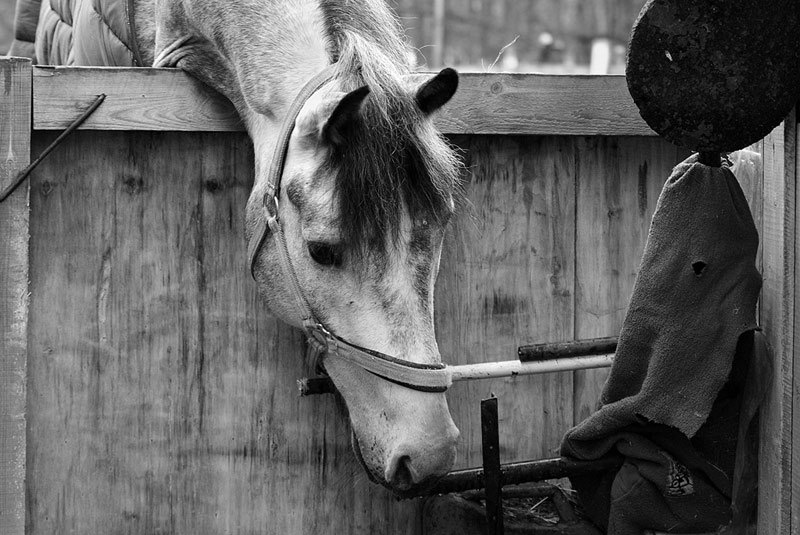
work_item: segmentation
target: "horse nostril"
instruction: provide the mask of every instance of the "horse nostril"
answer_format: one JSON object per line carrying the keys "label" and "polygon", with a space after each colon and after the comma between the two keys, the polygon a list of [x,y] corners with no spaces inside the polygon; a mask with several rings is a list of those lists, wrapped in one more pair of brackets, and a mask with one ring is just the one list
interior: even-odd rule
{"label": "horse nostril", "polygon": [[410,457],[406,455],[400,457],[395,461],[391,463],[387,468],[386,477],[387,482],[393,487],[401,491],[411,489],[415,482],[411,470],[409,466],[410,462]]}

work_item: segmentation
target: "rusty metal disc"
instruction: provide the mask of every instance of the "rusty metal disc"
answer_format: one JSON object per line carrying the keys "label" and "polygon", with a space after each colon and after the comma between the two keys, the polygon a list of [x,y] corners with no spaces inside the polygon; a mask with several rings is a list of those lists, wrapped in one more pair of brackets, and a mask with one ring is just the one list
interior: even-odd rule
{"label": "rusty metal disc", "polygon": [[797,0],[649,0],[640,13],[631,34],[626,69],[628,87],[642,117],[653,130],[671,142],[701,152],[728,151],[738,150],[761,139],[783,120],[800,96],[800,27]]}

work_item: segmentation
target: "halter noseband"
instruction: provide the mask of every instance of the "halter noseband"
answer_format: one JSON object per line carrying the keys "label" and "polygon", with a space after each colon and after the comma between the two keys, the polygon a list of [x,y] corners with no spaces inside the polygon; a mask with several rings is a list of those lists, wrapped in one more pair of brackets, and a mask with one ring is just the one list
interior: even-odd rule
{"label": "halter noseband", "polygon": [[304,85],[293,101],[281,125],[279,136],[267,176],[267,189],[262,202],[263,216],[257,220],[253,236],[248,247],[248,262],[253,278],[257,255],[270,231],[275,237],[281,265],[292,289],[299,314],[310,345],[321,359],[335,357],[348,361],[381,378],[408,388],[425,392],[444,392],[452,383],[451,371],[443,364],[420,364],[354,345],[330,332],[317,320],[301,288],[289,255],[285,234],[278,213],[278,200],[280,193],[280,184],[289,143],[296,119],[305,103],[313,94],[334,77],[336,64],[327,67]]}

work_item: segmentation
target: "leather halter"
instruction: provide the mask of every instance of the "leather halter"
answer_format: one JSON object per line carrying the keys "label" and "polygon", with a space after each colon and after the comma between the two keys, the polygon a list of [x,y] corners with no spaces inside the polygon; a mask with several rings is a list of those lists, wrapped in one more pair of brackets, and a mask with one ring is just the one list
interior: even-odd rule
{"label": "leather halter", "polygon": [[452,383],[451,371],[443,364],[420,364],[354,345],[329,331],[316,318],[303,292],[289,255],[285,234],[279,216],[280,183],[284,168],[289,143],[296,119],[305,103],[313,94],[334,77],[336,64],[327,67],[305,84],[293,101],[283,121],[267,177],[267,189],[262,202],[263,214],[258,220],[248,247],[248,262],[251,273],[255,280],[255,265],[258,254],[269,232],[274,235],[281,265],[294,295],[294,300],[310,345],[324,364],[325,358],[341,358],[383,379],[408,388],[425,392],[444,392]]}

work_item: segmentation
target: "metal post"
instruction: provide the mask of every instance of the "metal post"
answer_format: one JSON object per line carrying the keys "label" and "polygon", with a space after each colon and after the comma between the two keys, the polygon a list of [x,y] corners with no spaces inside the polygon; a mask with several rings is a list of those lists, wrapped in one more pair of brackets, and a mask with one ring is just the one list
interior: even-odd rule
{"label": "metal post", "polygon": [[496,396],[481,401],[481,420],[483,465],[486,497],[485,502],[488,535],[504,535],[502,500],[502,475],[500,463],[499,450],[498,404]]}

